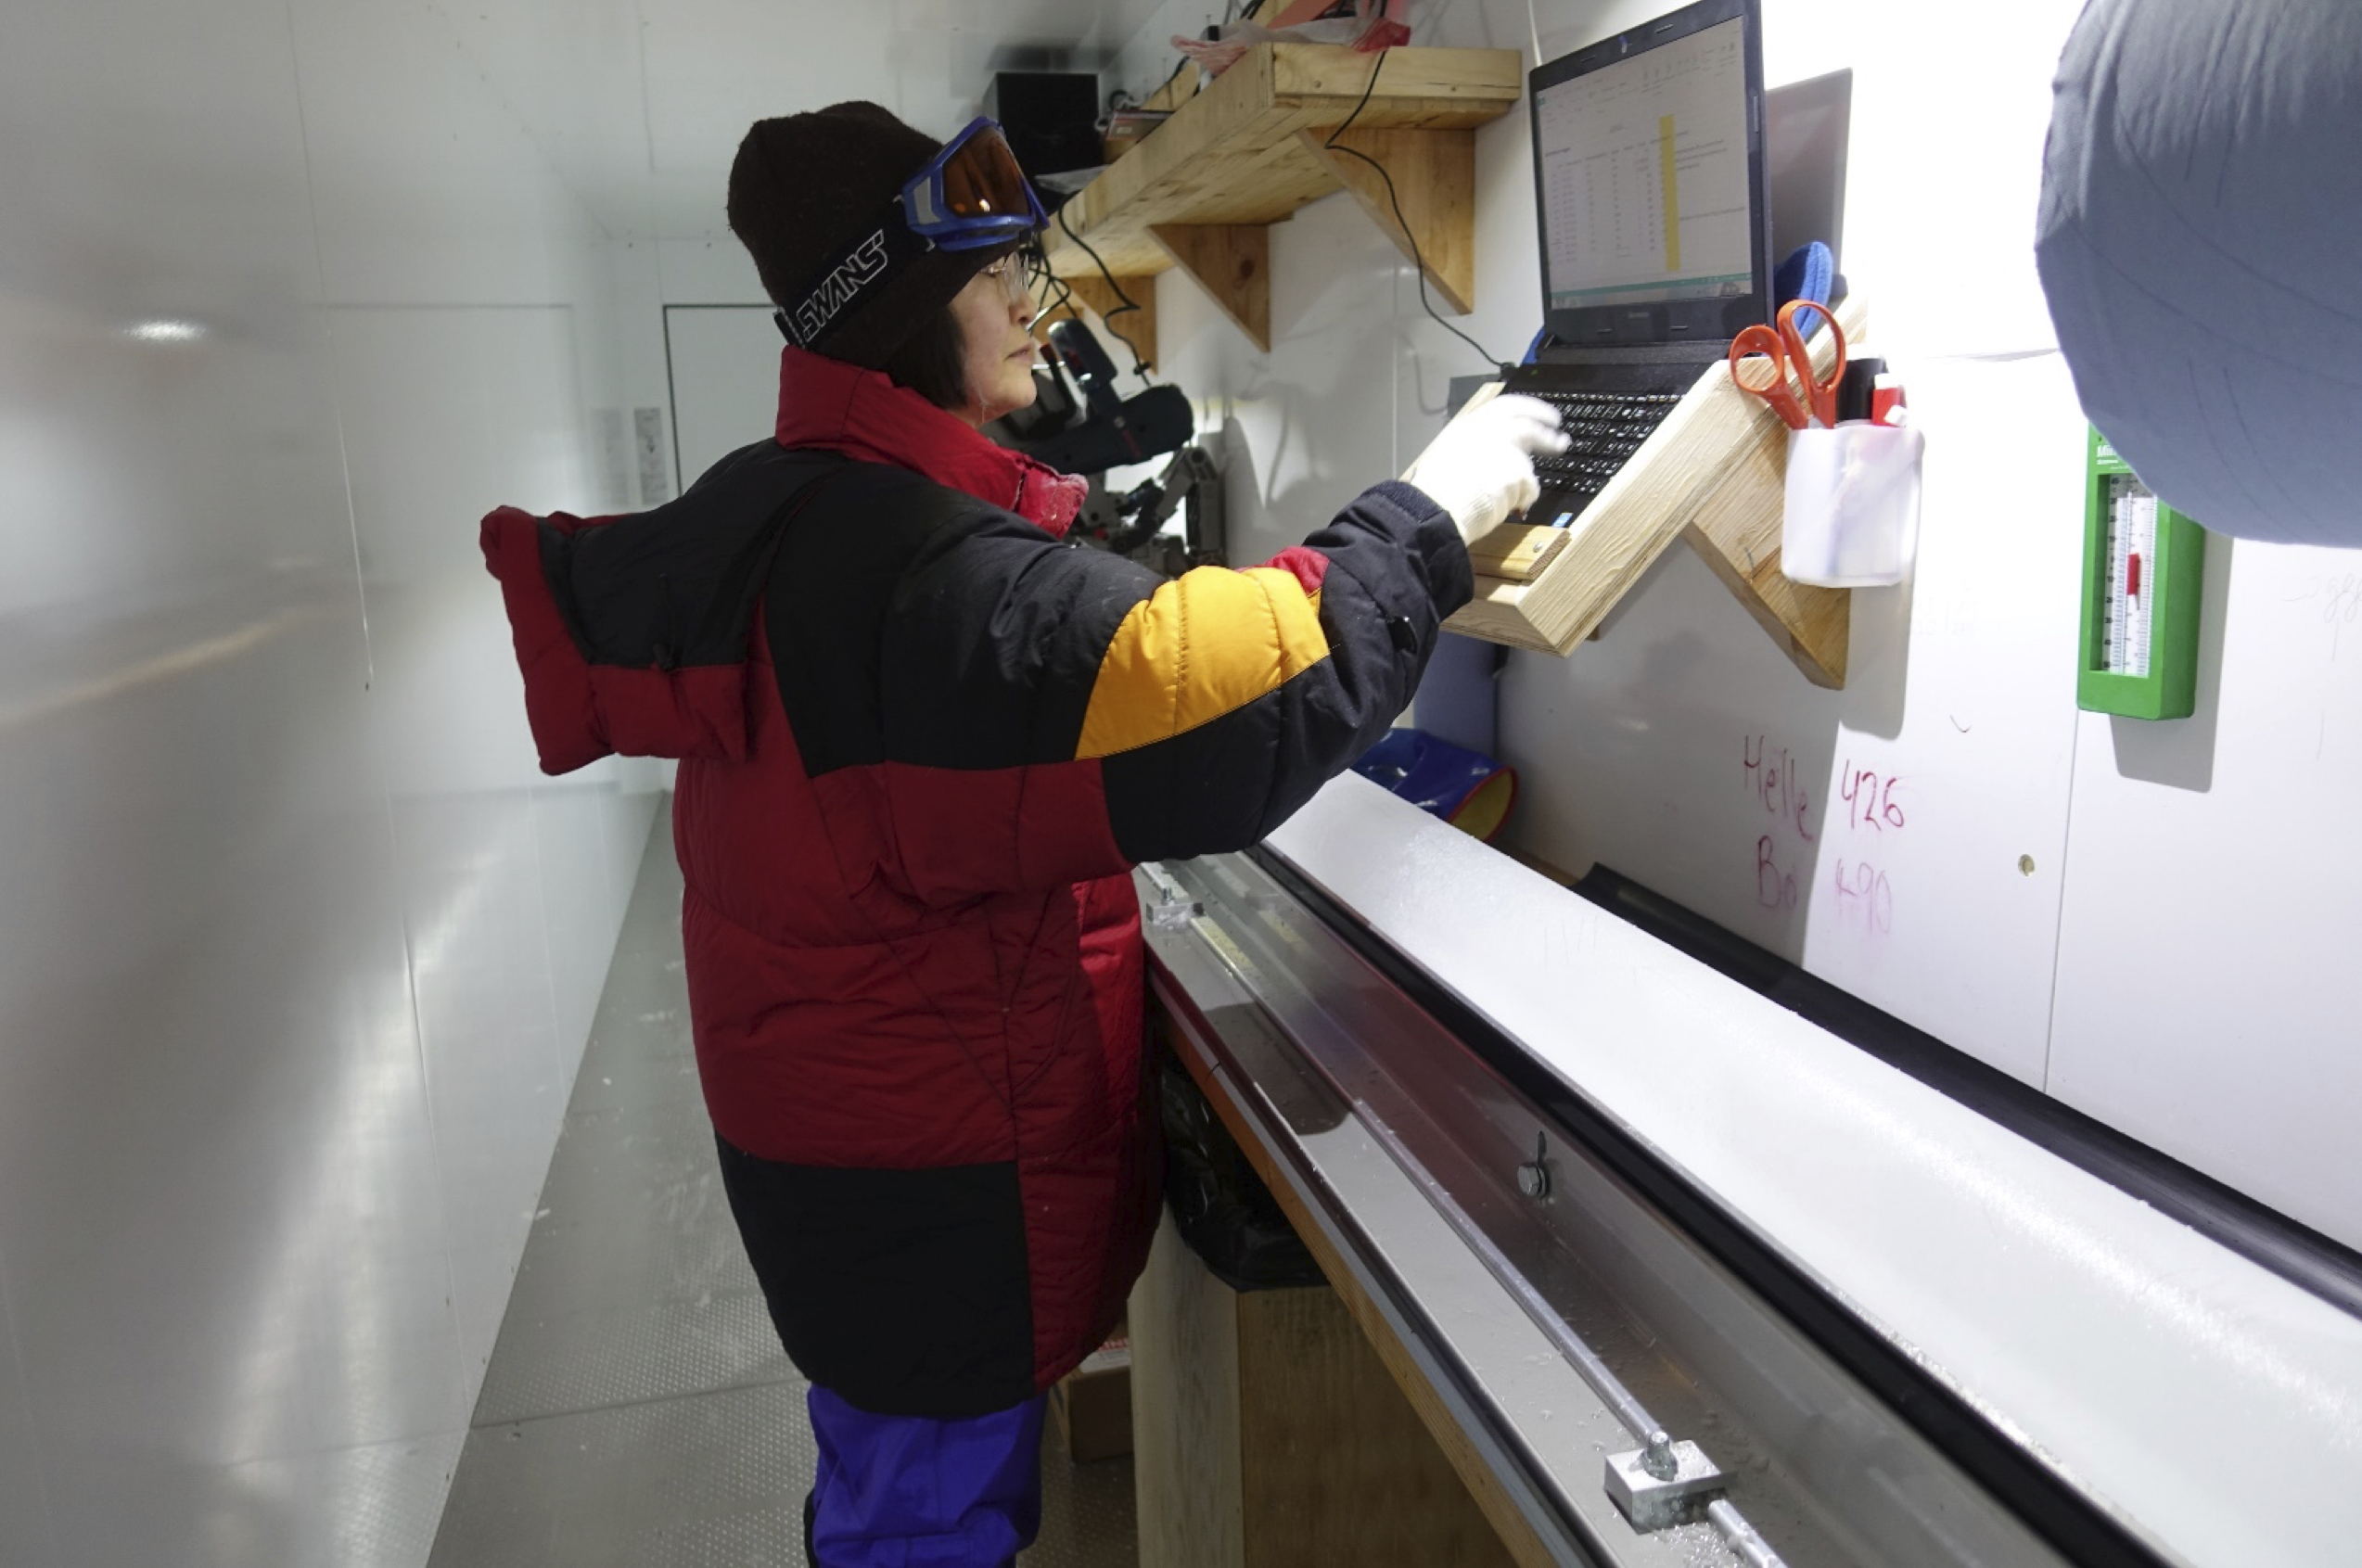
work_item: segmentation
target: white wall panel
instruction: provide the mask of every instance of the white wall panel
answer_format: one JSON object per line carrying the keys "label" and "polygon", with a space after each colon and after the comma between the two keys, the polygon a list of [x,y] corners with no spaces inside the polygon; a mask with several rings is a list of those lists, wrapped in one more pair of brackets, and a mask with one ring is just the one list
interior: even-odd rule
{"label": "white wall panel", "polygon": [[2362,841],[2351,829],[2362,761],[2362,560],[2355,553],[2209,537],[2198,713],[2164,724],[2081,714],[2050,1087],[2060,1097],[2351,1243],[2362,1247],[2362,1162],[2353,1154],[2353,1124],[2362,1093],[2362,989],[2354,982],[2356,937],[2362,933]]}
{"label": "white wall panel", "polygon": [[690,483],[728,453],[774,435],[780,387],[782,341],[768,304],[725,306],[668,305],[665,310],[665,335],[674,422],[681,470]]}
{"label": "white wall panel", "polygon": [[[1554,864],[1578,869],[1602,861],[2030,1084],[2042,1085],[2075,729],[2071,685],[2079,542],[2081,435],[2071,387],[2056,358],[2008,363],[1930,362],[1912,371],[1913,407],[1933,431],[1917,586],[1856,593],[1848,689],[1831,693],[1807,684],[1703,564],[1679,544],[1610,618],[1603,636],[1564,661],[1517,655],[1501,681],[1505,749],[1527,784],[1522,842]],[[2006,467],[1978,454],[2016,440],[2024,448]],[[2020,439],[2027,428],[2051,432],[2040,446]]]}
{"label": "white wall panel", "polygon": [[9,1306],[5,1257],[0,1257],[0,1560],[25,1568],[57,1568],[61,1561],[51,1519],[32,1413]]}
{"label": "white wall panel", "polygon": [[[1570,871],[1604,861],[1956,1045],[2331,1233],[2362,1245],[2362,1189],[2336,1128],[2362,1098],[2354,1011],[2336,984],[2342,944],[2362,926],[2362,857],[2338,831],[2356,749],[2357,591],[2336,555],[2240,549],[2235,576],[2214,581],[2201,715],[2164,726],[2076,715],[2073,678],[2083,425],[2043,307],[2030,247],[2052,63],[2078,8],[2071,0],[2024,0],[1967,15],[1841,0],[1766,0],[1767,77],[1775,84],[1848,66],[1856,74],[1845,270],[1870,310],[1874,345],[1903,371],[1930,439],[1921,565],[1911,586],[1855,595],[1849,689],[1831,694],[1808,685],[1684,546],[1677,546],[1569,659],[1514,654],[1500,682],[1502,747],[1526,778],[1513,840]],[[1241,559],[1292,542],[1361,485],[1398,470],[1440,425],[1448,377],[1484,369],[1483,358],[1423,316],[1410,274],[1349,202],[1331,198],[1273,229],[1274,351],[1258,354],[1178,272],[1158,280],[1165,368],[1226,433]],[[1477,309],[1454,322],[1497,355],[1520,356],[1539,315],[1528,122],[1523,107],[1478,134]],[[1657,0],[1459,0],[1420,10],[1421,41],[1561,53],[1668,8]],[[1123,83],[1144,91],[1170,66],[1165,35],[1198,25],[1191,6],[1169,0],[1120,56]]]}
{"label": "white wall panel", "polygon": [[[0,544],[11,555],[0,606],[0,1557],[12,1564],[423,1562],[565,1100],[651,807],[605,771],[554,784],[535,771],[498,596],[477,555],[476,518],[493,504],[603,507],[593,412],[656,399],[613,337],[622,274],[597,227],[431,10],[233,0],[197,10],[117,0],[0,19]],[[198,324],[195,341],[138,342],[123,328],[163,315]]]}

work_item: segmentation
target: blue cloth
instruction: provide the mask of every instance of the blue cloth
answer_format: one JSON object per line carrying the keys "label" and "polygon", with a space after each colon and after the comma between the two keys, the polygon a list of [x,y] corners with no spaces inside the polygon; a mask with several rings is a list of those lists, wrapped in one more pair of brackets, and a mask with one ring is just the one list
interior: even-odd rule
{"label": "blue cloth", "polygon": [[1824,305],[1829,303],[1834,278],[1834,256],[1827,245],[1815,239],[1799,248],[1779,264],[1774,274],[1775,308],[1799,299]]}
{"label": "blue cloth", "polygon": [[812,1552],[820,1568],[1006,1568],[1038,1533],[1041,1509],[1040,1457],[1045,1400],[1038,1396],[1009,1409],[964,1421],[881,1416],[858,1409],[824,1388],[813,1386],[807,1399],[819,1455],[813,1491]]}
{"label": "blue cloth", "polygon": [[[2356,488],[2355,435],[2362,421],[2362,317],[2354,303],[2362,237],[2361,6],[2351,0],[2090,0],[2058,63],[2035,251],[2059,342],[2087,414],[2160,498],[2215,533],[2281,542],[2362,547],[2362,500]],[[2000,247],[2015,236],[1976,236]]]}

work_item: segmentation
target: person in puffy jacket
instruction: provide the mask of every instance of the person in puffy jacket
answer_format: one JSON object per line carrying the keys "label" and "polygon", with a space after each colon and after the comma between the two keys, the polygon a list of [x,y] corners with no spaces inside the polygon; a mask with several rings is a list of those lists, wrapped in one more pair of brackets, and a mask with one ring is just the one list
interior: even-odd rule
{"label": "person in puffy jacket", "polygon": [[1143,1262],[1159,1201],[1156,1128],[1144,1070],[1143,946],[1130,866],[1242,847],[1257,842],[1381,735],[1408,702],[1444,618],[1473,592],[1464,538],[1533,498],[1531,454],[1562,442],[1545,405],[1502,397],[1452,423],[1404,478],[1371,487],[1302,544],[1248,570],[1202,567],[1170,581],[1130,560],[1061,542],[1086,487],[986,440],[977,427],[1034,397],[1032,317],[1019,248],[1042,213],[989,121],[940,146],[873,104],[852,103],[756,123],[736,154],[727,203],[786,335],[775,437],[725,457],[671,504],[617,519],[492,512],[482,542],[505,596],[543,767],[558,773],[612,753],[679,758],[674,823],[694,1039],[726,1192],[784,1345],[807,1378],[820,1465],[806,1508],[807,1555],[825,1567],[1006,1565],[1037,1530],[1042,1393],[1107,1335]]}

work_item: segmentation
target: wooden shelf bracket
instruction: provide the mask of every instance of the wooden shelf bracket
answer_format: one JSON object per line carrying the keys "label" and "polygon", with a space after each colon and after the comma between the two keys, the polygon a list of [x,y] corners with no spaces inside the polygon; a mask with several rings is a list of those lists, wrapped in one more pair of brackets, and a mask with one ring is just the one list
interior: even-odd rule
{"label": "wooden shelf bracket", "polygon": [[1153,226],[1151,233],[1181,270],[1202,287],[1222,312],[1264,352],[1270,349],[1270,300],[1268,226],[1258,224],[1168,224]]}
{"label": "wooden shelf bracket", "polygon": [[[1571,526],[1562,529],[1520,523],[1499,528],[1470,545],[1478,574],[1475,598],[1446,622],[1447,629],[1483,639],[1564,656],[1589,636],[1677,538],[1692,547],[1808,681],[1841,690],[1846,678],[1851,592],[1791,582],[1779,569],[1788,432],[1761,400],[1741,392],[1717,361]],[[1858,296],[1837,306],[1838,322],[1858,354],[1868,338],[1867,311]],[[1816,364],[1825,370],[1832,353],[1824,333],[1814,339]]]}
{"label": "wooden shelf bracket", "polygon": [[[1472,130],[1355,129],[1336,134],[1317,130],[1299,133],[1299,142],[1330,170],[1360,208],[1411,263],[1422,267],[1430,288],[1458,314],[1473,311],[1475,297],[1475,134]],[[1398,200],[1409,232],[1395,215]]]}
{"label": "wooden shelf bracket", "polygon": [[[1260,44],[1205,90],[1178,103],[1172,117],[1068,200],[1044,241],[1051,270],[1074,283],[1099,277],[1102,266],[1128,281],[1181,265],[1260,349],[1269,351],[1271,338],[1268,226],[1343,188],[1409,258],[1415,250],[1431,293],[1464,314],[1474,302],[1474,128],[1501,117],[1523,95],[1523,62],[1517,51],[1403,46],[1374,57],[1331,45]],[[1377,159],[1393,182],[1404,221],[1397,223],[1385,181],[1363,158]],[[1353,127],[1330,147],[1331,129],[1350,120]]]}

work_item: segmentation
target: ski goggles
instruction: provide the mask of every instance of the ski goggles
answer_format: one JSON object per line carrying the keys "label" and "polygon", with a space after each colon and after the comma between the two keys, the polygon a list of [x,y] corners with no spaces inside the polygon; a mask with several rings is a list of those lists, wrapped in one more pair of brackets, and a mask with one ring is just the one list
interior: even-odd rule
{"label": "ski goggles", "polygon": [[837,322],[912,262],[932,251],[960,252],[1014,244],[1046,226],[1047,217],[996,122],[981,116],[951,139],[906,183],[875,229],[857,237],[819,271],[803,298],[775,316],[784,335],[798,347],[813,348],[830,334]]}
{"label": "ski goggles", "polygon": [[979,117],[956,134],[904,185],[900,198],[908,229],[943,249],[955,250],[980,249],[1018,239],[1045,226],[1048,219],[997,122]]}

